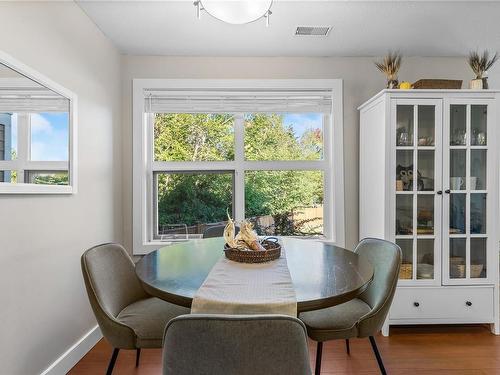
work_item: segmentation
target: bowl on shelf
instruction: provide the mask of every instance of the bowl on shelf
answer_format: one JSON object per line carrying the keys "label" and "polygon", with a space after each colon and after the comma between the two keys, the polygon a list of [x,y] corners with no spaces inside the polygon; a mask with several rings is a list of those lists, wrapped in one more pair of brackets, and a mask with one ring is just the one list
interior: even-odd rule
{"label": "bowl on shelf", "polygon": [[434,266],[431,264],[423,263],[419,263],[417,266],[417,278],[420,279],[432,279],[434,276]]}
{"label": "bowl on shelf", "polygon": [[464,278],[465,276],[465,257],[456,256],[455,257],[451,257],[449,258],[450,268],[450,278]]}
{"label": "bowl on shelf", "polygon": [[465,265],[461,264],[451,264],[450,271],[450,278],[465,278]]}
{"label": "bowl on shelf", "polygon": [[456,265],[460,265],[465,263],[465,257],[456,256],[454,257],[450,257],[449,260],[450,264]]}
{"label": "bowl on shelf", "polygon": [[418,227],[417,230],[417,234],[422,235],[430,235],[434,234],[434,230],[433,227]]}
{"label": "bowl on shelf", "polygon": [[471,273],[471,278],[479,278],[481,275],[484,268],[484,265],[482,264],[473,264],[472,266],[471,264],[470,275]]}
{"label": "bowl on shelf", "polygon": [[[466,268],[465,264],[455,264],[451,263],[450,273],[450,277],[453,278],[465,278],[466,276]],[[480,278],[484,268],[484,264],[479,264],[475,265],[471,265],[470,268],[470,277],[473,278]]]}

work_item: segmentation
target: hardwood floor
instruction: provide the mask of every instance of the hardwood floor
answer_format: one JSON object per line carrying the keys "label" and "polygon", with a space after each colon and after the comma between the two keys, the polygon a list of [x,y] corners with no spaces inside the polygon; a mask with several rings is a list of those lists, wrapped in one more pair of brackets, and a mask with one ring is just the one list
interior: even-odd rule
{"label": "hardwood floor", "polygon": [[[476,326],[437,326],[395,327],[391,328],[391,336],[387,338],[378,335],[377,343],[385,364],[388,374],[401,375],[487,375],[500,374],[500,338],[491,334],[488,326],[474,325]],[[330,374],[345,375],[349,374],[370,375],[379,375],[378,367],[369,343],[369,339],[352,339],[351,344],[351,356],[346,355],[344,341],[326,342],[323,348],[322,374]],[[141,354],[141,362],[139,368],[135,368],[135,351],[121,350],[114,371],[114,375],[140,375],[161,374],[161,349],[144,349]],[[102,340],[70,371],[70,375],[104,374],[112,349],[106,340]],[[314,368],[316,345],[311,341],[310,346],[311,367]]]}

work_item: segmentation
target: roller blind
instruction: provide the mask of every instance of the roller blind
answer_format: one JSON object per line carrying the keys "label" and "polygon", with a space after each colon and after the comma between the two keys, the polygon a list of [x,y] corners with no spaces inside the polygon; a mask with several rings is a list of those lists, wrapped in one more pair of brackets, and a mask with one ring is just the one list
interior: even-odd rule
{"label": "roller blind", "polygon": [[62,97],[28,97],[24,96],[14,97],[11,96],[7,97],[0,97],[0,112],[15,113],[28,113],[51,112],[69,112],[69,100]]}
{"label": "roller blind", "polygon": [[328,91],[288,91],[250,92],[169,92],[145,92],[145,111],[151,113],[228,113],[241,112],[245,113],[260,112],[293,112],[297,113],[312,112],[329,114],[332,110],[332,93]]}

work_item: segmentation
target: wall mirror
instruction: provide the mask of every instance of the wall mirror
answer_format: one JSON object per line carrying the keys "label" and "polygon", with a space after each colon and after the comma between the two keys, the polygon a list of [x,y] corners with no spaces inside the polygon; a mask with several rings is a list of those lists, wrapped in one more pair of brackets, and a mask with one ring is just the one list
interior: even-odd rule
{"label": "wall mirror", "polygon": [[76,179],[75,120],[76,98],[72,93],[52,82],[29,68],[2,55],[0,59],[0,194],[56,194],[76,192]]}

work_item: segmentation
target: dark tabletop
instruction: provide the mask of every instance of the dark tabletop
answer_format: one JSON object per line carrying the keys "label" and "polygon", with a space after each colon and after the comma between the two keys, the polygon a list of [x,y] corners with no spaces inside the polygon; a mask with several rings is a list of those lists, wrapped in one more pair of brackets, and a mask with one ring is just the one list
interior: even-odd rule
{"label": "dark tabletop", "polygon": [[[348,250],[317,241],[287,238],[282,238],[281,242],[286,252],[287,261],[297,298],[297,304],[298,312],[315,310],[340,304],[355,298],[364,291],[373,278],[373,268],[367,260]],[[164,247],[146,255],[136,264],[136,273],[147,292],[166,301],[187,307],[191,306],[192,299],[195,293],[199,288],[218,259],[224,255],[222,250],[224,242],[222,238],[194,240]]]}

